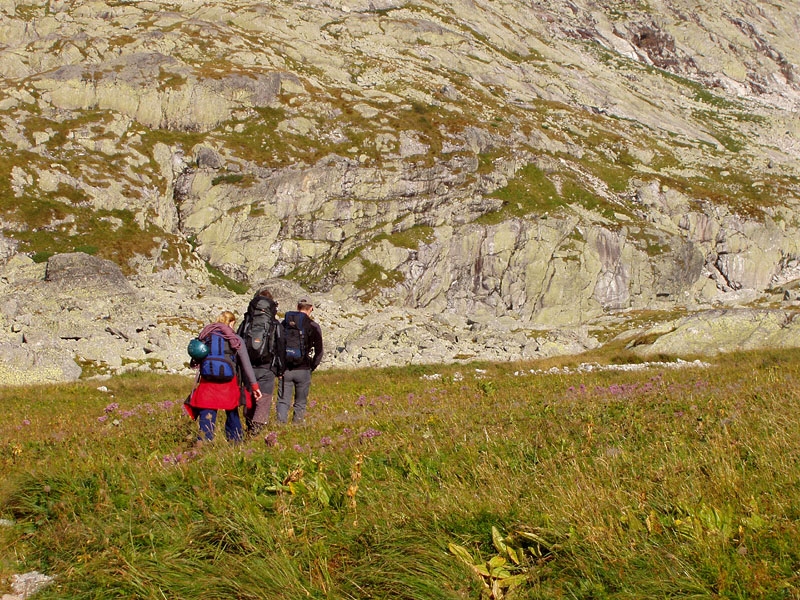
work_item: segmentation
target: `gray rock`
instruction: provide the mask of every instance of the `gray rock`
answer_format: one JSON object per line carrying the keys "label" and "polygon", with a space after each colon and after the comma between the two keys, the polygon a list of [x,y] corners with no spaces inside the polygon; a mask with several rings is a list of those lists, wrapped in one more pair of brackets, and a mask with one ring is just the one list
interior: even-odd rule
{"label": "gray rock", "polygon": [[60,346],[30,347],[24,344],[16,344],[4,342],[0,342],[0,385],[24,385],[36,383],[50,383],[76,380],[80,377],[82,370],[74,359],[74,355]]}
{"label": "gray rock", "polygon": [[24,600],[32,596],[37,592],[51,583],[55,578],[35,571],[23,574],[15,574],[11,576],[11,584],[13,595],[4,594],[1,600]]}
{"label": "gray rock", "polygon": [[754,309],[737,308],[733,309],[703,311],[643,332],[639,339],[652,340],[645,344],[637,344],[635,340],[629,344],[636,353],[647,357],[661,355],[685,357],[695,355],[711,356],[736,350],[745,350],[800,347],[800,320],[796,319],[794,313],[775,309],[758,310]]}
{"label": "gray rock", "polygon": [[219,153],[210,148],[202,146],[195,150],[195,158],[197,166],[201,168],[208,168],[216,170],[222,168],[224,165],[224,160]]}
{"label": "gray rock", "polygon": [[132,294],[133,290],[117,264],[111,261],[92,256],[81,252],[64,254],[57,254],[48,259],[45,280],[60,290],[73,290],[80,288],[111,294]]}

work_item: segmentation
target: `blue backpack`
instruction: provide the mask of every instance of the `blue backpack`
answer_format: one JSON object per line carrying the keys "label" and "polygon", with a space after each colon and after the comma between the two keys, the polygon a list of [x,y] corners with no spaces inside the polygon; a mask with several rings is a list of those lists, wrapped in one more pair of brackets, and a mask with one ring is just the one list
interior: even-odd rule
{"label": "blue backpack", "polygon": [[229,344],[221,334],[212,333],[208,338],[203,340],[209,348],[209,352],[200,364],[200,372],[201,378],[211,382],[222,383],[230,381],[234,379],[236,371],[235,360]]}

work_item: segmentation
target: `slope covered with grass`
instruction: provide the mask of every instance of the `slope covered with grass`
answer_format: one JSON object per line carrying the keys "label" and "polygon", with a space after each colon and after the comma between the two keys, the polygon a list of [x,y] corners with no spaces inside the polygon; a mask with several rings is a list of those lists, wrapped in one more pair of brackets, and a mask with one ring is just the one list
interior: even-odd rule
{"label": "slope covered with grass", "polygon": [[194,448],[194,426],[179,406],[192,384],[186,378],[133,375],[100,382],[0,390],[5,419],[0,426],[0,517],[14,523],[0,528],[0,576],[38,570],[57,577],[39,598],[503,598],[625,598],[670,597],[789,598],[799,594],[800,536],[800,420],[797,410],[800,361],[794,352],[725,355],[712,364],[652,365],[647,369],[578,368],[580,364],[613,360],[586,356],[552,362],[321,372],[315,374],[306,426],[274,428],[236,447],[220,441]]}

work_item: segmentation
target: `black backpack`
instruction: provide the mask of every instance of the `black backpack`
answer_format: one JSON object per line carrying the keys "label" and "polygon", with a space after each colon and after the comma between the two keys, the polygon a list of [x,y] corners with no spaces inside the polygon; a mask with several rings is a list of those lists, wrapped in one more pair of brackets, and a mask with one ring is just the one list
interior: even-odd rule
{"label": "black backpack", "polygon": [[301,366],[306,358],[307,354],[308,335],[307,330],[308,317],[305,313],[298,311],[287,311],[284,317],[283,326],[285,341],[285,356],[287,368],[295,368]]}
{"label": "black backpack", "polygon": [[261,296],[257,296],[252,299],[242,322],[237,332],[243,339],[251,362],[255,366],[267,366],[277,373],[281,373],[283,364],[281,348],[283,339],[283,329],[281,323],[276,319],[277,305],[274,300]]}
{"label": "black backpack", "polygon": [[204,379],[211,382],[222,383],[230,381],[234,379],[236,372],[236,364],[234,356],[229,343],[221,334],[213,333],[202,340],[209,347],[209,353],[200,363],[200,376]]}

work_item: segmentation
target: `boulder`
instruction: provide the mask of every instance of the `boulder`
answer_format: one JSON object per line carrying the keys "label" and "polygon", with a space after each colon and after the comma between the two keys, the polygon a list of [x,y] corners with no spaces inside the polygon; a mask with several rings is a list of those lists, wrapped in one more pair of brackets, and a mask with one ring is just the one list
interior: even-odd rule
{"label": "boulder", "polygon": [[[800,347],[800,319],[797,312],[777,309],[758,309],[734,308],[699,312],[669,323],[665,323],[645,331],[628,344],[635,353],[645,357],[660,355],[686,357],[695,355],[710,356],[738,350],[747,350]],[[648,340],[643,345],[639,340]]]}
{"label": "boulder", "polygon": [[71,291],[79,289],[109,295],[125,295],[134,293],[133,289],[116,263],[80,252],[57,254],[48,259],[45,275],[45,281],[62,291]]}

